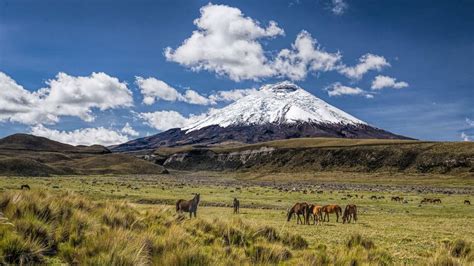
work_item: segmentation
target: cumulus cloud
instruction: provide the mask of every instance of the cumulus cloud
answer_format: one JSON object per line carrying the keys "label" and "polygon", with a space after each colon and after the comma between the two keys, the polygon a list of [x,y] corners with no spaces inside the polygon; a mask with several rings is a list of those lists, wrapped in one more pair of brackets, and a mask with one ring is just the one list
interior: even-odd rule
{"label": "cumulus cloud", "polygon": [[342,56],[338,53],[330,53],[326,52],[317,44],[317,40],[313,39],[311,35],[306,31],[302,31],[297,37],[295,41],[292,45],[292,49],[284,49],[279,52],[273,64],[276,74],[280,76],[287,77],[293,80],[300,80],[304,79],[309,71],[320,72],[335,70]]}
{"label": "cumulus cloud", "polygon": [[218,5],[208,4],[200,9],[201,16],[193,22],[197,28],[188,39],[186,39],[176,50],[168,46],[165,50],[165,56],[167,60],[179,63],[196,71],[205,70],[217,73],[219,75],[225,75],[236,81],[247,79],[257,79],[274,75],[274,71],[268,63],[262,47],[258,40],[264,38],[272,38],[284,34],[283,29],[279,28],[276,22],[270,21],[268,27],[262,27],[259,22],[249,17],[244,16],[240,9],[231,7],[224,5]]}
{"label": "cumulus cloud", "polygon": [[356,65],[351,67],[345,66],[341,67],[339,70],[340,73],[352,79],[360,80],[366,72],[373,70],[380,71],[385,67],[389,67],[390,65],[388,61],[382,56],[372,54],[368,53],[359,58],[359,63]]}
{"label": "cumulus cloud", "polygon": [[89,122],[94,121],[93,109],[105,110],[133,106],[133,101],[132,92],[127,88],[127,84],[119,80],[104,73],[93,73],[89,76],[83,77],[74,77],[61,72],[53,79],[46,81],[47,87],[31,92],[25,89],[4,73],[0,72],[0,121],[6,121],[17,122],[25,124],[53,124],[58,122],[60,116],[73,116]]}
{"label": "cumulus cloud", "polygon": [[153,77],[145,78],[141,77],[137,77],[135,82],[139,88],[144,98],[143,103],[147,105],[152,105],[155,101],[159,100],[172,101],[172,102],[179,101],[185,102],[193,104],[204,105],[215,104],[215,103],[195,91],[190,89],[186,90],[184,95],[179,92],[174,88],[169,85],[165,82],[157,79]]}
{"label": "cumulus cloud", "polygon": [[403,81],[397,82],[396,79],[388,76],[387,76],[380,75],[376,76],[372,83],[371,88],[373,90],[380,90],[384,88],[392,88],[399,89],[403,88],[408,87],[408,83]]}
{"label": "cumulus cloud", "polygon": [[127,122],[123,128],[121,130],[122,133],[127,135],[135,137],[139,136],[139,132],[138,132]]}
{"label": "cumulus cloud", "polygon": [[331,11],[336,15],[340,15],[344,14],[348,7],[348,5],[345,0],[331,0]]}
{"label": "cumulus cloud", "polygon": [[467,118],[465,120],[467,125],[471,127],[474,127],[474,120]]}
{"label": "cumulus cloud", "polygon": [[129,140],[127,136],[120,133],[114,130],[108,129],[102,127],[94,128],[86,128],[78,129],[71,131],[63,131],[52,129],[47,128],[40,124],[32,127],[30,133],[37,136],[41,136],[50,139],[64,143],[67,143],[73,145],[91,145],[98,144],[106,146],[123,143]]}
{"label": "cumulus cloud", "polygon": [[208,114],[195,115],[191,114],[190,116],[186,117],[175,111],[155,111],[157,112],[139,113],[138,117],[145,121],[145,124],[158,130],[164,131],[173,128],[182,128],[192,124],[206,117]]}
{"label": "cumulus cloud", "polygon": [[339,82],[337,82],[332,84],[325,89],[328,93],[328,95],[332,97],[332,96],[353,95],[359,95],[364,96],[367,98],[373,98],[373,95],[363,90],[358,87],[351,87],[343,85]]}
{"label": "cumulus cloud", "polygon": [[471,136],[465,133],[466,132],[461,132],[461,138],[462,140],[468,142],[466,141],[471,141],[473,140],[473,136]]}
{"label": "cumulus cloud", "polygon": [[209,96],[209,99],[216,102],[222,101],[227,102],[231,102],[236,101],[251,94],[256,93],[258,90],[254,88],[249,88],[251,89],[237,89],[226,91],[219,91],[213,95]]}
{"label": "cumulus cloud", "polygon": [[163,81],[157,79],[153,77],[146,78],[136,77],[136,83],[140,90],[143,96],[143,104],[150,105],[154,103],[158,100],[173,101],[180,101],[192,104],[203,105],[213,105],[219,102],[226,102],[235,101],[257,91],[256,89],[237,89],[225,91],[218,91],[209,96],[204,96],[193,90],[187,89],[184,94],[183,94]]}
{"label": "cumulus cloud", "polygon": [[[259,80],[272,77],[283,77],[295,80],[303,80],[310,73],[316,73],[336,70],[352,79],[361,79],[364,74],[371,70],[379,70],[390,65],[384,57],[368,53],[360,58],[356,66],[346,66],[341,63],[342,55],[338,52],[334,53],[326,52],[307,31],[301,31],[290,48],[281,50],[275,53],[271,51],[265,51],[261,43],[263,39],[270,39],[284,34],[284,30],[279,27],[276,22],[270,21],[268,26],[264,27],[257,21],[244,15],[240,9],[224,5],[218,5],[208,4],[200,9],[201,16],[194,21],[197,28],[181,45],[176,48],[167,47],[164,52],[166,59],[180,64],[195,71],[204,70],[228,77],[233,81],[250,80]],[[332,0],[333,12],[341,15],[347,7],[347,3],[342,0]]]}

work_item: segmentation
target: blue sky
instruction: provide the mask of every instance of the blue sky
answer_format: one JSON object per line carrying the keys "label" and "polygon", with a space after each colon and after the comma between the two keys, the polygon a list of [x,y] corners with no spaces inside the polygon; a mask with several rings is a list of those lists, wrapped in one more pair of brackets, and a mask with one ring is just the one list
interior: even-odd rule
{"label": "blue sky", "polygon": [[[329,103],[371,124],[395,133],[426,140],[473,140],[474,134],[474,1],[357,1],[345,0],[237,1],[154,1],[18,1],[0,0],[0,70],[3,74],[0,86],[0,131],[0,137],[19,132],[32,132],[74,144],[85,143],[95,134],[102,144],[106,144],[156,133],[174,125],[184,125],[191,115],[201,115],[211,108],[217,108],[232,102],[221,92],[235,92],[238,88],[243,95],[263,84],[289,79]],[[300,53],[295,43],[299,35],[300,40],[313,42],[311,53]],[[196,32],[206,35],[194,44],[182,43]],[[233,35],[218,26],[236,22]],[[226,50],[236,39],[243,44]],[[374,56],[364,62],[359,61],[367,54]],[[66,93],[78,93],[82,95],[80,99]],[[46,91],[40,97],[38,92],[42,87]],[[143,77],[141,86],[136,77]],[[285,48],[289,55],[280,54]],[[234,51],[248,55],[244,58]],[[190,90],[198,95],[185,94]],[[150,101],[144,103],[146,95]],[[277,64],[278,59],[285,64]]]}

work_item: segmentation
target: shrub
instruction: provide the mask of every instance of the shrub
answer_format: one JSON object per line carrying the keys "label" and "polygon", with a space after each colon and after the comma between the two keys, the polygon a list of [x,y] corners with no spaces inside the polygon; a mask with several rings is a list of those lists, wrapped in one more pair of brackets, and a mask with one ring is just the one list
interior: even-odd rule
{"label": "shrub", "polygon": [[0,243],[0,250],[2,250],[3,258],[4,262],[8,264],[14,264],[18,265],[29,264],[39,264],[44,262],[44,254],[43,256],[44,249],[41,244],[34,240],[30,239],[24,239],[18,236],[11,235],[8,237],[3,239]]}
{"label": "shrub", "polygon": [[467,257],[471,252],[471,244],[466,241],[458,239],[452,245],[450,254],[454,257],[458,257],[456,258],[463,257]]}
{"label": "shrub", "polygon": [[295,235],[287,233],[285,234],[284,234],[282,238],[282,242],[286,245],[287,245],[294,249],[303,249],[308,247],[308,243],[303,237],[299,235]]}

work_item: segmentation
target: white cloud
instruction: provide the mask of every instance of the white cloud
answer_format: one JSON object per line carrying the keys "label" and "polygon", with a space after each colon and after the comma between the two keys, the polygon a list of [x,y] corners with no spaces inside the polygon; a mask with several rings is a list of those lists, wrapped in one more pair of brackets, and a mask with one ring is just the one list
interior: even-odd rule
{"label": "white cloud", "polygon": [[122,133],[127,135],[135,137],[139,136],[139,132],[138,132],[127,122],[123,128],[121,130]]}
{"label": "white cloud", "polygon": [[157,111],[155,112],[143,113],[139,113],[138,116],[145,121],[145,124],[158,130],[164,131],[173,128],[182,128],[198,121],[202,119],[207,116],[207,114],[195,115],[191,114],[190,116],[186,117],[175,111]]}
{"label": "white cloud", "polygon": [[[352,79],[361,79],[364,74],[371,70],[379,71],[383,68],[390,65],[384,57],[368,53],[359,59],[359,64],[351,67],[341,64],[342,55],[338,52],[330,53],[323,50],[316,40],[307,31],[301,30],[291,48],[280,50],[277,54],[270,51],[265,51],[261,43],[263,38],[273,38],[284,34],[283,29],[279,28],[276,22],[271,21],[267,27],[262,27],[259,22],[249,17],[244,16],[240,9],[224,5],[218,5],[208,4],[200,9],[201,15],[194,22],[197,28],[188,39],[175,49],[168,47],[164,50],[165,59],[178,63],[195,71],[205,70],[219,75],[226,76],[235,81],[248,80],[259,80],[272,77],[285,77],[295,80],[304,80],[309,73],[316,73],[336,70]],[[347,8],[347,3],[343,0],[332,0],[332,11],[341,15]]]}
{"label": "white cloud", "polygon": [[375,90],[379,90],[385,88],[392,88],[399,89],[403,88],[408,87],[408,83],[404,82],[397,82],[396,79],[388,76],[379,75],[377,76],[376,76],[372,83],[371,88],[371,89]]}
{"label": "white cloud", "polygon": [[195,91],[190,89],[186,91],[184,95],[185,101],[192,104],[205,105],[215,104],[215,102],[201,95]]}
{"label": "white cloud", "polygon": [[254,88],[249,88],[251,89],[237,89],[226,91],[219,91],[216,93],[210,96],[209,97],[210,100],[217,102],[221,101],[228,102],[236,101],[244,97],[257,92],[258,90]]}
{"label": "white cloud", "polygon": [[50,139],[64,143],[67,143],[73,145],[91,145],[98,144],[106,146],[123,143],[129,141],[128,137],[114,130],[108,129],[102,127],[94,128],[87,128],[79,129],[72,131],[61,131],[47,128],[40,124],[39,125],[33,126],[30,133],[37,136],[41,136]]}
{"label": "white cloud", "polygon": [[93,109],[96,108],[102,110],[133,106],[133,101],[132,92],[127,88],[127,84],[119,80],[104,73],[93,73],[89,76],[85,77],[73,77],[61,72],[53,79],[46,81],[48,87],[32,92],[25,89],[4,73],[0,72],[0,116],[0,121],[6,121],[17,122],[25,124],[53,124],[58,122],[60,116],[74,116],[90,122],[94,120]]}
{"label": "white cloud", "polygon": [[364,74],[371,70],[375,70],[380,71],[385,67],[389,67],[390,65],[388,61],[382,56],[372,54],[368,53],[359,58],[359,63],[352,67],[343,66],[339,70],[340,73],[352,79],[357,79],[357,80],[362,78]]}
{"label": "white cloud", "polygon": [[218,103],[216,102],[226,102],[235,101],[257,91],[256,89],[237,89],[226,91],[219,91],[207,97],[202,95],[191,89],[187,89],[184,94],[181,93],[166,83],[153,77],[146,78],[136,77],[136,82],[144,98],[143,102],[148,105],[154,104],[156,100],[175,101],[180,101],[192,104],[205,105],[213,105]]}
{"label": "white cloud", "polygon": [[200,9],[201,16],[193,22],[199,28],[175,50],[169,47],[165,48],[165,56],[169,61],[173,61],[197,71],[201,70],[205,70],[217,73],[219,75],[225,75],[236,81],[247,79],[257,80],[257,79],[274,75],[274,71],[268,63],[262,46],[257,40],[264,38],[272,38],[284,34],[283,30],[279,28],[276,22],[271,20],[267,28],[263,27],[256,21],[249,17],[245,17],[243,13],[237,8],[230,7],[225,5],[218,5],[208,4]]}
{"label": "white cloud", "polygon": [[373,98],[373,95],[363,90],[358,87],[353,87],[345,86],[338,82],[332,84],[325,89],[328,93],[328,95],[332,97],[332,96],[353,95],[359,95],[364,96],[367,98]]}
{"label": "white cloud", "polygon": [[473,127],[474,127],[474,120],[472,120],[468,118],[465,119],[465,120],[468,126]]}
{"label": "white cloud", "polygon": [[170,86],[165,82],[152,77],[148,78],[144,78],[137,76],[135,82],[144,97],[143,103],[147,105],[153,104],[156,100],[160,100],[160,99],[168,101],[172,101],[183,100],[182,95],[174,88]]}
{"label": "white cloud", "polygon": [[471,136],[465,133],[466,132],[461,132],[461,138],[462,140],[468,142],[466,141],[471,141],[473,140],[473,136]]}
{"label": "white cloud", "polygon": [[287,77],[293,80],[300,80],[304,79],[309,71],[317,72],[321,72],[335,70],[342,56],[338,53],[328,53],[321,49],[317,43],[307,31],[301,31],[298,35],[291,49],[284,49],[279,52],[273,64],[273,68],[275,69],[277,75]]}
{"label": "white cloud", "polygon": [[348,4],[344,1],[346,0],[331,0],[331,4],[332,4],[331,10],[334,14],[338,15],[342,15],[347,10],[348,6]]}
{"label": "white cloud", "polygon": [[139,88],[144,98],[143,103],[147,105],[152,105],[155,101],[159,100],[172,101],[172,102],[177,101],[187,102],[187,103],[203,105],[215,104],[215,103],[193,90],[189,89],[186,91],[184,95],[177,91],[177,90],[166,83],[153,77],[145,78],[141,77],[137,77],[135,82]]}

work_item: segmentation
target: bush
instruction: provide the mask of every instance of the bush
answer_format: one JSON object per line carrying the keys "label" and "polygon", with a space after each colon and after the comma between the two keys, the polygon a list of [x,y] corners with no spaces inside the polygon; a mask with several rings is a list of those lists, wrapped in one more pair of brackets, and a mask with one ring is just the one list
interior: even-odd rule
{"label": "bush", "polygon": [[246,253],[252,260],[253,262],[258,263],[276,263],[284,261],[289,259],[292,255],[290,251],[282,245],[276,244],[267,244],[269,245],[261,244],[256,244],[246,249]]}
{"label": "bush", "polygon": [[452,256],[457,258],[462,257],[467,257],[471,252],[471,244],[463,240],[458,239],[453,243],[451,248],[451,252],[450,252]]}
{"label": "bush", "polygon": [[0,243],[0,248],[3,259],[5,263],[10,264],[22,265],[27,264],[39,264],[44,262],[44,254],[43,256],[44,249],[41,244],[34,240],[28,239],[24,239],[18,236],[12,235],[3,239]]}

